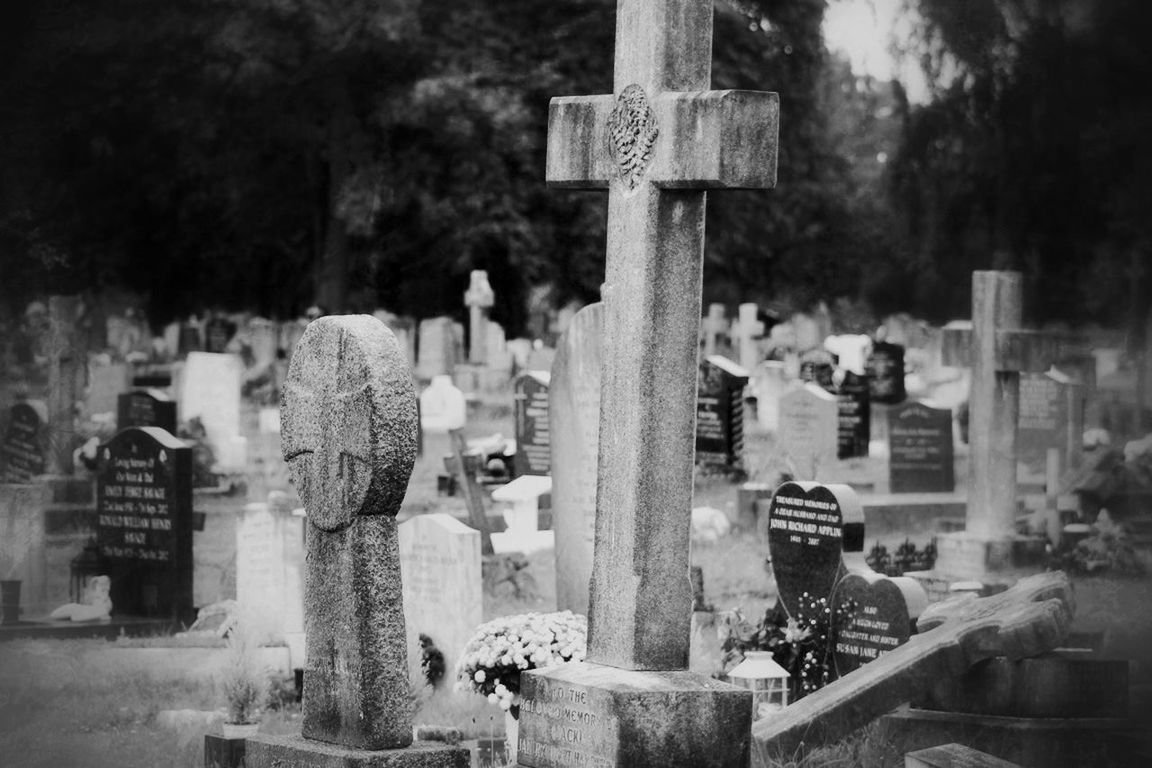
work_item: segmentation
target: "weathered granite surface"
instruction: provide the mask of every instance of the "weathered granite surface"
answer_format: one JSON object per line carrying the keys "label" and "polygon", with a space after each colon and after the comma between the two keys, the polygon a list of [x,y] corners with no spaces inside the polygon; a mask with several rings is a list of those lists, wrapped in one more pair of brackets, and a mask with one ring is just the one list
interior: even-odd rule
{"label": "weathered granite surface", "polygon": [[631,671],[589,663],[572,663],[526,673],[521,680],[524,703],[520,708],[519,765],[544,768],[580,765],[649,768],[672,766],[711,768],[748,765],[752,692],[696,673],[684,671],[669,672]]}
{"label": "weathered granite surface", "polygon": [[245,768],[469,768],[469,754],[467,749],[438,742],[418,741],[403,749],[364,750],[320,743],[296,736],[275,736],[260,735],[247,739]]}

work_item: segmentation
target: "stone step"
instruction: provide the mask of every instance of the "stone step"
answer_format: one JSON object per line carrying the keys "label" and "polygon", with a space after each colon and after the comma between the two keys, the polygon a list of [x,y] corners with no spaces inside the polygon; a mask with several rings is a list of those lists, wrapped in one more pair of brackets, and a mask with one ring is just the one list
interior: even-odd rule
{"label": "stone step", "polygon": [[957,743],[951,743],[906,754],[904,764],[905,768],[1020,768],[1019,765]]}

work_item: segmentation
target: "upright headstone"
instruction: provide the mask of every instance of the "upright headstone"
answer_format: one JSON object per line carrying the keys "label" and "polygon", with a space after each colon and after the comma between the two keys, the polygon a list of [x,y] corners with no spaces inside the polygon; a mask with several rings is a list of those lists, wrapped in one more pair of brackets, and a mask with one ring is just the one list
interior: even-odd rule
{"label": "upright headstone", "polygon": [[809,382],[794,386],[779,399],[778,436],[779,452],[791,459],[800,477],[813,480],[825,469],[836,465],[838,450],[838,398],[817,385]]}
{"label": "upright headstone", "polygon": [[456,363],[454,333],[451,319],[447,317],[435,317],[420,321],[418,328],[418,353],[417,377],[422,380],[430,380],[439,375],[451,375]]}
{"label": "upright headstone", "polygon": [[559,342],[551,373],[549,396],[549,425],[551,434],[562,435],[563,439],[550,441],[551,452],[553,528],[555,535],[557,609],[587,615],[595,533],[603,320],[603,305],[595,302],[577,313]]}
{"label": "upright headstone", "polygon": [[703,340],[703,357],[707,358],[720,352],[720,338],[728,332],[729,324],[725,316],[725,305],[718,303],[711,303],[707,315],[701,320],[701,333]]}
{"label": "upright headstone", "polygon": [[871,427],[870,391],[867,377],[842,368],[834,378],[833,393],[837,396],[838,408],[838,443],[837,456],[841,459],[868,456]]}
{"label": "upright headstone", "polygon": [[516,475],[549,475],[551,470],[550,452],[551,436],[549,425],[549,400],[550,374],[546,371],[527,371],[517,377],[514,383],[514,406],[516,447],[515,470]]}
{"label": "upright headstone", "polygon": [[696,462],[700,465],[729,472],[744,472],[744,402],[743,393],[750,377],[747,370],[722,356],[715,355],[705,359],[700,365],[696,417]]}
{"label": "upright headstone", "polygon": [[307,513],[305,593],[306,664],[301,737],[258,736],[247,740],[246,763],[250,768],[319,765],[358,768],[387,765],[408,768],[465,768],[467,751],[445,745],[413,742],[397,515],[415,459],[417,433],[416,398],[405,355],[390,330],[369,315],[321,317],[309,325],[293,356],[283,396],[283,447]]}
{"label": "upright headstone", "polygon": [[487,313],[494,304],[495,298],[485,270],[472,270],[470,277],[470,285],[464,296],[464,303],[469,309],[469,359],[471,363],[480,364],[487,362]]}
{"label": "upright headstone", "polygon": [[738,318],[733,324],[732,331],[736,344],[739,364],[748,371],[753,370],[760,363],[760,352],[758,342],[763,335],[765,330],[764,323],[758,320],[758,306],[754,303],[741,303],[738,308]]}
{"label": "upright headstone", "polygon": [[241,430],[241,391],[243,372],[243,365],[238,355],[203,352],[192,352],[187,356],[181,378],[178,401],[178,413],[184,421],[199,418],[215,453],[217,462],[226,469],[242,469],[245,463],[245,442]]}
{"label": "upright headstone", "polygon": [[0,483],[27,483],[35,476],[44,474],[47,466],[46,453],[48,439],[46,426],[48,411],[45,403],[37,400],[27,400],[14,404],[9,411],[6,430],[0,446]]}
{"label": "upright headstone", "polygon": [[753,379],[753,389],[757,402],[756,414],[759,424],[770,432],[777,432],[779,427],[779,403],[781,396],[788,390],[788,381],[783,360],[765,360],[760,366]]}
{"label": "upright headstone", "polygon": [[132,427],[121,431],[98,449],[96,542],[111,579],[111,596],[116,613],[188,620],[192,619],[192,449],[162,429],[151,427]]}
{"label": "upright headstone", "polygon": [[87,414],[102,414],[116,411],[118,396],[130,388],[131,376],[129,366],[123,363],[97,364],[88,365],[88,388],[85,400]]}
{"label": "upright headstone", "polygon": [[[444,513],[433,513],[416,516],[399,525],[399,545],[408,645],[411,653],[420,634],[426,635],[443,654],[448,670],[453,669],[466,644],[482,621],[483,591],[482,585],[480,532]],[[419,662],[419,657],[409,658],[410,665]]]}
{"label": "upright headstone", "polygon": [[969,330],[956,326],[944,329],[943,356],[945,365],[968,365],[972,370],[969,414],[970,474],[965,531],[939,536],[939,554],[935,570],[953,577],[981,579],[990,572],[1011,568],[1022,548],[1018,546],[1016,530],[1017,433],[1020,375],[1023,371],[1045,371],[1060,354],[1058,339],[1033,331],[1021,330],[1023,277],[1019,272],[995,271],[975,271],[972,283],[972,322]]}
{"label": "upright headstone", "polygon": [[780,602],[790,616],[795,617],[806,600],[830,600],[835,584],[846,571],[843,561],[843,552],[859,552],[863,550],[864,534],[863,508],[855,492],[848,485],[807,482],[786,482],[775,491],[769,508],[768,523],[769,554]]}
{"label": "upright headstone", "polygon": [[61,476],[71,476],[74,468],[73,450],[76,437],[76,409],[85,376],[85,357],[79,338],[78,315],[81,306],[77,296],[51,296],[49,300],[48,379],[48,396],[47,401],[49,438],[47,446],[47,469],[50,474]]}
{"label": "upright headstone", "polygon": [[[244,615],[258,633],[276,640],[303,633],[304,519],[285,506],[256,502],[245,506],[236,524],[236,599],[244,611]],[[303,666],[303,659],[293,659],[293,666]]]}
{"label": "upright headstone", "polygon": [[439,375],[432,378],[430,384],[420,395],[419,406],[420,427],[426,432],[442,434],[464,426],[466,418],[466,401],[463,392],[453,384],[450,375]]}
{"label": "upright headstone", "polygon": [[135,426],[156,426],[174,435],[177,428],[176,403],[160,390],[137,390],[121,394],[117,399],[117,429],[124,429]]}
{"label": "upright headstone", "polygon": [[1083,388],[1059,371],[1053,369],[1043,373],[1022,373],[1020,379],[1020,408],[1017,432],[1017,461],[1028,468],[1033,475],[1043,472],[1048,449],[1053,447],[1059,451],[1061,468],[1066,468],[1079,451],[1083,439],[1084,425],[1084,405]]}
{"label": "upright headstone", "polygon": [[237,326],[234,322],[223,316],[214,316],[205,323],[205,330],[204,349],[206,353],[219,354],[225,353],[229,343],[236,334]]}
{"label": "upright headstone", "polygon": [[813,382],[828,390],[833,389],[833,377],[836,367],[836,357],[830,352],[823,349],[812,349],[800,355],[800,380],[808,382]]}
{"label": "upright headstone", "polygon": [[873,345],[866,365],[869,378],[869,385],[873,402],[885,404],[894,404],[902,402],[906,398],[905,381],[905,350],[902,345],[877,340]]}
{"label": "upright headstone", "polygon": [[889,458],[889,484],[891,493],[943,492],[948,493],[954,491],[954,461],[951,410],[932,407],[916,401],[907,401],[888,410]]}
{"label": "upright headstone", "polygon": [[663,3],[621,0],[617,10],[616,62],[612,95],[553,99],[550,106],[547,176],[552,185],[609,187],[604,347],[597,508],[588,661],[524,673],[518,761],[533,768],[584,763],[611,766],[746,766],[751,693],[687,671],[692,607],[688,556],[694,453],[694,423],[706,189],[774,185],[778,105],[775,95],[755,92],[695,92],[709,86],[713,6],[705,0],[673,0]]}

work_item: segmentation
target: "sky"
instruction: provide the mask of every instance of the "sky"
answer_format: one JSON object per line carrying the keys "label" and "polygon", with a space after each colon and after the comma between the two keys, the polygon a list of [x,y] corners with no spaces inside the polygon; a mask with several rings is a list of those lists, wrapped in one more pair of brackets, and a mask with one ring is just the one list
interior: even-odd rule
{"label": "sky", "polygon": [[826,43],[830,50],[841,52],[848,56],[854,72],[886,80],[896,77],[902,81],[912,102],[923,102],[927,97],[927,89],[923,77],[913,62],[898,63],[889,50],[893,42],[907,38],[909,21],[901,8],[904,0],[831,0],[826,13],[824,27]]}

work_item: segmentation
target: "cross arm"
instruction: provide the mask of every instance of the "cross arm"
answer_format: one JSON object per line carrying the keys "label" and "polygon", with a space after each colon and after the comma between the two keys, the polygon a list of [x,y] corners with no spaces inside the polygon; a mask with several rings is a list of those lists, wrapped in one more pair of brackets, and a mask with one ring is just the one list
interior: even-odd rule
{"label": "cross arm", "polygon": [[[995,331],[994,358],[995,369],[999,371],[1030,372],[1045,372],[1071,351],[1079,348],[1076,340],[1039,331],[1010,329]],[[971,367],[972,357],[972,323],[965,321],[955,321],[944,326],[942,341],[942,361],[944,365],[959,367]]]}
{"label": "cross arm", "polygon": [[[658,132],[647,179],[660,187],[694,189],[743,189],[775,187],[779,120],[779,97],[773,92],[726,90],[694,92],[671,92],[658,95],[650,101]],[[606,188],[615,170],[609,150],[608,131],[609,117],[617,102],[610,94],[585,97],[557,97],[550,101],[546,179],[550,186],[566,188]]]}

